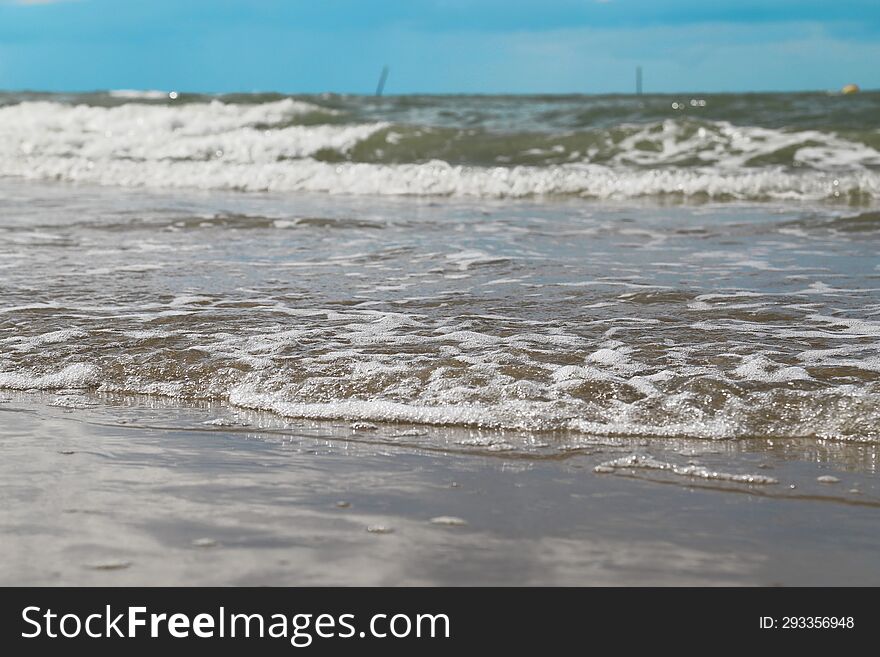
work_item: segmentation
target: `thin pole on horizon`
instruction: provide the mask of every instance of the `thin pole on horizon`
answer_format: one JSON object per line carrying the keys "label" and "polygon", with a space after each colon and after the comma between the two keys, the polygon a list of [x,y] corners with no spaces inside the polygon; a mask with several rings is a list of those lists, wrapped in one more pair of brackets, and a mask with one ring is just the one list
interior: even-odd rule
{"label": "thin pole on horizon", "polygon": [[642,95],[642,67],[637,65],[636,70],[636,95]]}
{"label": "thin pole on horizon", "polygon": [[377,97],[381,97],[383,93],[385,84],[389,73],[389,68],[386,64],[382,70],[377,86],[375,94]]}

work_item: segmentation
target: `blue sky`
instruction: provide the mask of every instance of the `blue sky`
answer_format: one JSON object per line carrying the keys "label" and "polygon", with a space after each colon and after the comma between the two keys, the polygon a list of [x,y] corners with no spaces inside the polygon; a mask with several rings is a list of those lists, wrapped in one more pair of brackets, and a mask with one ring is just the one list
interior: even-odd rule
{"label": "blue sky", "polygon": [[108,89],[174,89],[211,92],[258,91],[371,93],[384,63],[392,67],[386,92],[485,93],[630,92],[637,64],[644,67],[645,91],[722,91],[836,89],[849,82],[880,89],[880,0],[197,0],[0,0],[0,89],[77,90]]}

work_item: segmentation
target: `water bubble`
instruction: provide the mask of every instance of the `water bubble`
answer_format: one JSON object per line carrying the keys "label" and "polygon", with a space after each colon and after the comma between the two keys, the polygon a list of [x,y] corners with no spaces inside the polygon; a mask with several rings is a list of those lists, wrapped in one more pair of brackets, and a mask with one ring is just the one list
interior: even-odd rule
{"label": "water bubble", "polygon": [[439,516],[430,519],[429,522],[436,525],[455,526],[464,526],[468,524],[467,521],[461,518],[453,516]]}

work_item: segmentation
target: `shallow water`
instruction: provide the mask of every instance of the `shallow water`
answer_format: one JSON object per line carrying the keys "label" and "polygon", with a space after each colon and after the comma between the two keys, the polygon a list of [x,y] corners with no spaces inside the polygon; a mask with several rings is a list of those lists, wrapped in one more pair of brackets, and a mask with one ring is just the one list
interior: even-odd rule
{"label": "shallow water", "polygon": [[4,182],[2,188],[0,386],[17,390],[71,388],[221,401],[291,417],[409,422],[612,435],[710,437],[806,437],[875,442],[880,436],[880,272],[876,255],[880,221],[867,210],[731,204],[668,207],[588,202],[390,200],[297,195],[173,193]]}

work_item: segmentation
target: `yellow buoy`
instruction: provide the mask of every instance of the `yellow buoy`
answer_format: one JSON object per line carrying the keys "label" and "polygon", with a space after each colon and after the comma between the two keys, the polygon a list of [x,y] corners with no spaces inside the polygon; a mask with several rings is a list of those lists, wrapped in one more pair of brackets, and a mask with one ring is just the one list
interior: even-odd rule
{"label": "yellow buoy", "polygon": [[847,84],[841,88],[841,94],[853,94],[858,92],[861,90],[857,84]]}

